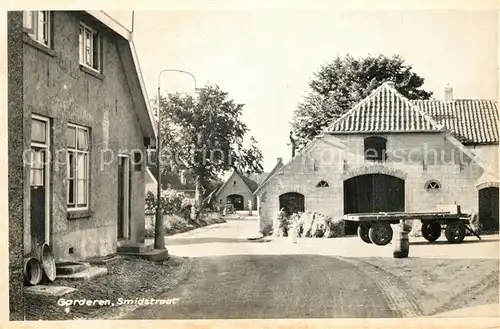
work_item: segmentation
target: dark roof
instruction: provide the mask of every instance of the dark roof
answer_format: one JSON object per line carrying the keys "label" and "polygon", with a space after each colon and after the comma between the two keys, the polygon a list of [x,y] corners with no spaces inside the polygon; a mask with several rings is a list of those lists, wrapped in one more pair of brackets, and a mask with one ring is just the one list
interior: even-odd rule
{"label": "dark roof", "polygon": [[460,141],[465,144],[490,144],[499,142],[498,125],[498,119],[499,115],[497,101],[474,99],[458,99],[447,102],[436,100],[425,100],[411,101],[438,123],[444,126]]}
{"label": "dark roof", "polygon": [[240,176],[244,182],[248,187],[252,193],[256,190],[259,184],[255,181],[250,178],[243,175],[240,175]]}
{"label": "dark roof", "polygon": [[277,171],[281,169],[284,165],[281,158],[280,159],[276,164],[275,167],[271,170],[269,174],[266,175],[264,179],[260,182],[258,188],[254,191],[252,192],[255,192],[269,180]]}
{"label": "dark roof", "polygon": [[268,173],[264,172],[263,173],[257,174],[251,174],[249,178],[254,181],[258,184],[259,184],[267,177]]}
{"label": "dark roof", "polygon": [[[176,190],[183,191],[188,191],[195,190],[195,185],[192,179],[188,175],[186,178],[186,185],[181,182],[180,176],[172,173],[162,173],[162,186],[169,187]],[[157,167],[153,165],[148,165],[148,168],[156,181],[158,181],[157,174]]]}
{"label": "dark roof", "polygon": [[434,123],[427,115],[396,90],[390,82],[386,82],[377,88],[367,97],[361,101],[350,110],[336,120],[328,127],[327,131],[334,133],[358,133],[381,132],[438,132],[442,129]]}

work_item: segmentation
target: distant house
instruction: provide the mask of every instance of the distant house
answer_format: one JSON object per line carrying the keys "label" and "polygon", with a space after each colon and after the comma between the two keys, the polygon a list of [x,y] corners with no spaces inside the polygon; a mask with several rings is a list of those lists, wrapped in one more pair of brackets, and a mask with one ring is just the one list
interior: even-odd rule
{"label": "distant house", "polygon": [[[162,173],[162,189],[168,189],[166,188],[174,189],[177,191],[185,193],[189,197],[195,197],[195,185],[194,178],[188,175],[183,172],[178,170],[172,171],[174,172]],[[156,196],[157,190],[157,166],[153,165],[147,165],[147,174],[145,187],[146,193],[151,192]]]}
{"label": "distant house", "polygon": [[138,61],[130,31],[100,11],[25,11],[23,39],[23,104],[24,126],[19,133],[24,135],[24,149],[28,151],[23,179],[24,189],[24,253],[29,254],[38,244],[49,243],[57,260],[74,260],[115,253],[120,245],[144,242],[144,192],[145,166],[141,160],[147,147],[154,143],[156,133]]}
{"label": "distant house", "polygon": [[[258,183],[254,180],[248,177],[243,176],[236,171],[233,172],[224,183],[224,184],[210,194],[205,200],[205,204],[210,204],[214,208],[221,207],[228,203],[233,204],[236,210],[248,210],[248,201],[252,200],[252,209],[256,211],[256,200],[253,195],[253,192],[258,188]],[[258,176],[253,176],[254,179],[258,179]]]}
{"label": "distant house", "polygon": [[270,173],[265,172],[258,174],[253,174],[247,177],[235,171],[228,178],[219,188],[211,192],[204,200],[204,204],[209,205],[214,208],[230,203],[234,205],[236,210],[248,210],[248,200],[252,200],[252,210],[257,210],[257,199],[253,194],[260,184],[264,183],[268,177],[283,165],[282,158],[278,158],[277,163]]}

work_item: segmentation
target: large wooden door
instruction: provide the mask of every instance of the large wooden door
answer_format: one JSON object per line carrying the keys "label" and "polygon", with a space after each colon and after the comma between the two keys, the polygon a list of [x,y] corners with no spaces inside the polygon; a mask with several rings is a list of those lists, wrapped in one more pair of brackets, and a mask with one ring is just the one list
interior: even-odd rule
{"label": "large wooden door", "polygon": [[499,187],[487,187],[479,190],[479,209],[478,217],[479,215],[479,220],[482,226],[482,230],[487,232],[490,231],[498,231],[499,227]]}
{"label": "large wooden door", "polygon": [[[349,179],[344,182],[344,214],[355,213],[390,212],[405,211],[405,189],[404,180],[392,176],[380,174],[369,174],[354,177]],[[352,222],[346,222],[346,234],[356,234],[357,224]]]}

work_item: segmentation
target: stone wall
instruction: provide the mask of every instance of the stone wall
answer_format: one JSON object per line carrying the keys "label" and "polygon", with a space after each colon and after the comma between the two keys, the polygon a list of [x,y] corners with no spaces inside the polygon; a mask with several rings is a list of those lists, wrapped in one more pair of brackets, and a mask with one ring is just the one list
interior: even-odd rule
{"label": "stone wall", "polygon": [[[24,229],[23,212],[24,196],[22,183],[24,174],[22,155],[23,151],[23,124],[24,120],[23,107],[23,70],[22,11],[8,11],[7,16],[7,40],[8,62],[8,119],[5,124],[8,128],[8,155],[8,211],[9,233],[9,321],[24,321],[24,301],[23,294],[24,290],[23,263],[23,235]],[[2,154],[5,160],[6,154]]]}

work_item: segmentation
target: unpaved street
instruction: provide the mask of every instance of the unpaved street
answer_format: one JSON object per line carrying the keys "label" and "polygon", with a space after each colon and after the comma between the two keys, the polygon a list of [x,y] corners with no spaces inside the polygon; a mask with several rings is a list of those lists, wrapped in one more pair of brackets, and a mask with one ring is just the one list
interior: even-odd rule
{"label": "unpaved street", "polygon": [[[410,317],[432,315],[439,311],[447,311],[471,305],[498,304],[498,257],[493,250],[498,248],[498,236],[489,236],[480,241],[470,238],[461,245],[444,244],[439,242],[433,245],[422,243],[419,238],[411,238],[410,257],[406,259],[393,259],[391,246],[381,247],[366,244],[353,237],[330,239],[299,239],[298,244],[293,244],[287,239],[267,239],[252,241],[246,239],[256,234],[256,221],[250,218],[229,220],[225,223],[166,238],[170,254],[191,257],[191,271],[187,279],[160,298],[180,298],[177,305],[145,306],[125,316],[129,319],[273,318]],[[479,298],[478,293],[488,298]]]}

